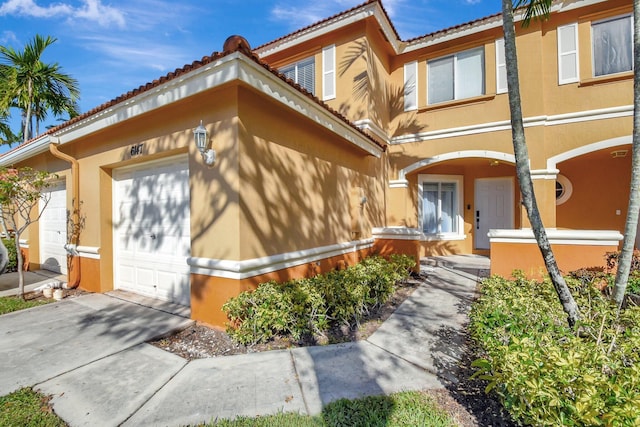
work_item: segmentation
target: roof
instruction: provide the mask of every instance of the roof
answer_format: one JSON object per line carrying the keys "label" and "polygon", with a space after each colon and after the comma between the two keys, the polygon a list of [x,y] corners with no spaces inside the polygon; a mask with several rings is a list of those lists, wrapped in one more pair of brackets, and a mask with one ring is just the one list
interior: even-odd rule
{"label": "roof", "polygon": [[235,52],[240,52],[265,69],[297,90],[329,112],[337,119],[341,121],[365,137],[383,150],[386,150],[386,145],[380,143],[358,127],[337,111],[333,109],[302,87],[286,77],[260,59],[250,50],[242,44],[237,44],[230,50],[223,52],[215,52],[211,54],[175,70],[153,81],[140,86],[103,104],[73,118],[17,146],[0,156],[1,159],[19,150],[23,150],[36,141],[47,135],[52,136],[58,132],[84,120],[98,114],[141,94],[142,94],[189,73],[223,58]]}

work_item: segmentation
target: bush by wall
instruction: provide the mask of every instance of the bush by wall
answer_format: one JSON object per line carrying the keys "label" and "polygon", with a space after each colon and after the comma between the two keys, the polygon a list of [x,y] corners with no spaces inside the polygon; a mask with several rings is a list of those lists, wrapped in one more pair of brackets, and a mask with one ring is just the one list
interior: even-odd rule
{"label": "bush by wall", "polygon": [[315,334],[322,335],[332,324],[356,325],[372,309],[385,302],[393,294],[395,282],[408,278],[410,270],[415,264],[413,258],[403,255],[392,255],[389,260],[376,256],[367,258],[360,263],[344,270],[336,271],[310,278],[289,281],[285,283],[269,282],[259,285],[255,291],[243,293],[224,304],[223,309],[230,320],[227,331],[234,340],[244,344],[253,344],[267,341],[276,335],[289,336],[296,340],[307,334]]}
{"label": "bush by wall", "polygon": [[17,271],[17,258],[15,242],[13,239],[2,239],[3,244],[7,249],[9,256],[9,260],[4,273],[9,273]]}
{"label": "bush by wall", "polygon": [[582,319],[577,334],[567,326],[566,316],[549,281],[540,283],[519,278],[512,281],[493,276],[482,283],[482,295],[472,307],[470,328],[472,335],[484,350],[486,356],[473,363],[479,369],[478,376],[489,381],[488,390],[495,390],[514,419],[528,425],[545,426],[625,426],[640,425],[640,318],[640,307],[629,307],[618,315],[616,309],[600,291],[590,284],[571,278],[566,279],[581,310]]}

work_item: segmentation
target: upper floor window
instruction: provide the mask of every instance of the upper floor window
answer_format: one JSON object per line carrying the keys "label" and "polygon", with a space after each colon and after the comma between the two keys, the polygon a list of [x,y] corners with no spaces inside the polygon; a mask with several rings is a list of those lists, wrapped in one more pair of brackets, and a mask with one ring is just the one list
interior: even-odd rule
{"label": "upper floor window", "polygon": [[633,37],[632,30],[632,19],[630,15],[627,15],[593,23],[592,28],[593,56],[593,64],[594,76],[600,76],[624,72],[632,70],[633,64],[632,41]]}
{"label": "upper floor window", "polygon": [[291,65],[281,68],[280,71],[283,75],[298,84],[309,92],[315,95],[315,62],[314,57],[309,58]]}
{"label": "upper floor window", "polygon": [[441,102],[461,99],[483,95],[485,92],[485,81],[484,48],[476,48],[452,55],[432,60],[427,62],[428,68],[428,103],[433,104]]}

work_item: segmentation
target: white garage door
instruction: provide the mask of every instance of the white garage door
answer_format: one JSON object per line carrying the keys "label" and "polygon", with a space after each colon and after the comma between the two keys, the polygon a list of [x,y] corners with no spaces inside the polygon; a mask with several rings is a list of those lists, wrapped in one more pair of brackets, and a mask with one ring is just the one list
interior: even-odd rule
{"label": "white garage door", "polygon": [[49,270],[63,274],[67,274],[67,253],[64,247],[67,242],[67,226],[66,222],[67,218],[66,191],[64,182],[60,182],[46,189],[50,197],[49,201],[42,211],[44,205],[41,199],[39,208],[42,212],[39,222],[40,250],[40,262],[43,269]]}
{"label": "white garage door", "polygon": [[114,288],[131,291],[148,296],[185,305],[190,305],[190,270],[186,260],[190,254],[190,207],[188,162],[184,156],[159,163],[155,162],[142,167],[114,170],[113,212],[114,230]]}

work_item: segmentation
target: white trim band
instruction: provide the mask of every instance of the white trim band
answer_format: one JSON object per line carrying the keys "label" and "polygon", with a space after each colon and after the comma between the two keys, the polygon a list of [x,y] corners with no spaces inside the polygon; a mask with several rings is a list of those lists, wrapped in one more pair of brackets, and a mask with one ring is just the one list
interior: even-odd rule
{"label": "white trim band", "polygon": [[[619,232],[614,230],[575,230],[553,229],[546,229],[547,236],[551,244],[573,245],[580,246],[617,246],[619,242],[623,239],[623,235]],[[491,243],[514,243],[537,244],[532,229],[515,229],[511,230],[499,229],[491,229],[488,234]]]}
{"label": "white trim band", "polygon": [[400,240],[420,240],[423,235],[420,229],[415,228],[411,228],[399,226],[394,227],[383,227],[373,228],[372,234],[375,239]]}
{"label": "white trim band", "polygon": [[372,247],[375,239],[370,238],[310,249],[239,261],[193,257],[187,258],[187,263],[191,268],[191,274],[198,274],[239,280],[288,268],[332,257],[355,252]]}

